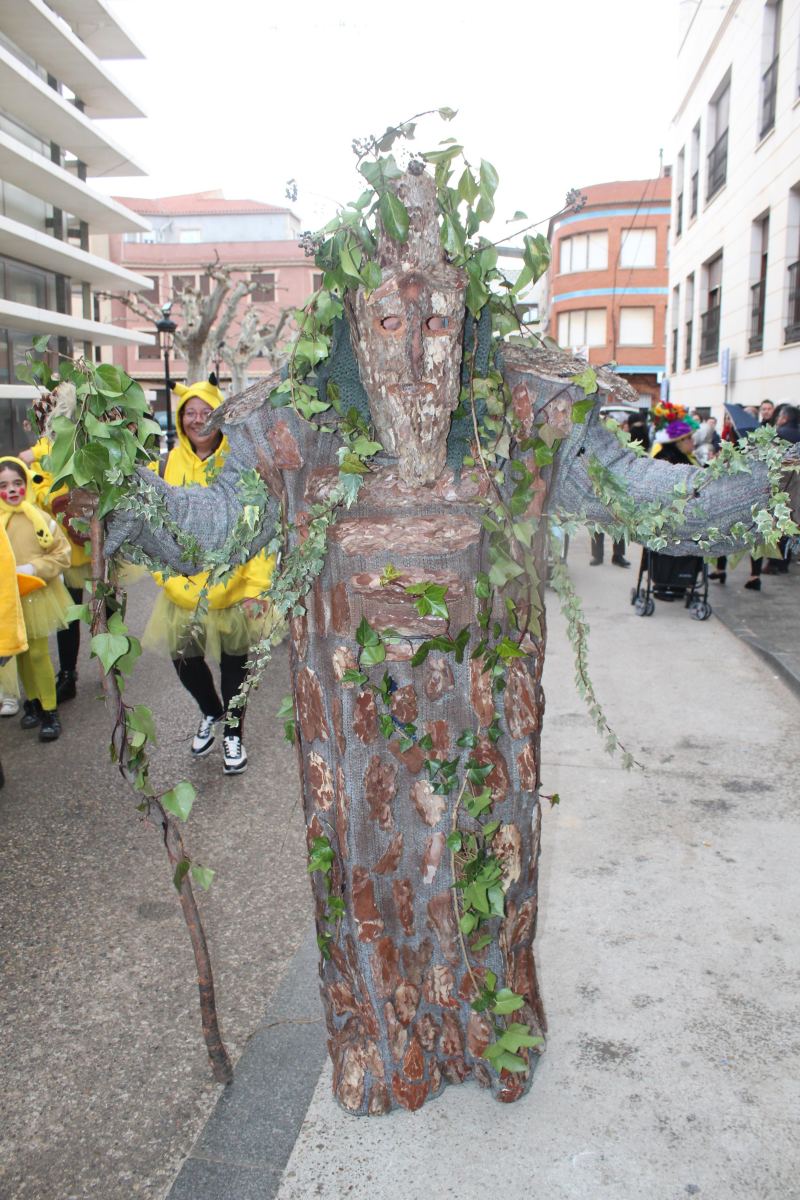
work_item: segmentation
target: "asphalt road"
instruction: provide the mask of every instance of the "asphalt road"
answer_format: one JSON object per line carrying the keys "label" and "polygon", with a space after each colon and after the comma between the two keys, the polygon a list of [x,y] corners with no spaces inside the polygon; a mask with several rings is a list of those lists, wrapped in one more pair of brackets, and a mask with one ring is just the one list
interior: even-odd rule
{"label": "asphalt road", "polygon": [[[57,743],[42,744],[13,719],[0,721],[0,752],[8,781],[0,796],[2,910],[0,914],[0,1055],[3,1065],[0,1099],[0,1195],[6,1200],[109,1200],[162,1196],[218,1097],[202,1042],[193,958],[164,851],[153,828],[144,824],[107,754],[109,723],[83,639],[78,698],[62,707],[64,733]],[[138,663],[131,694],[154,708],[161,737],[154,759],[154,779],[161,787],[189,777],[199,795],[187,827],[187,845],[194,859],[216,869],[216,880],[200,901],[211,945],[224,1035],[234,1058],[242,1051],[311,918],[295,758],[274,715],[288,686],[284,647],[250,705],[246,727],[249,768],[242,776],[224,777],[219,746],[202,762],[191,762],[189,744],[198,720],[193,702],[178,684],[170,663],[147,653]],[[154,584],[145,579],[131,591],[130,617],[134,632],[142,628],[155,594]]]}

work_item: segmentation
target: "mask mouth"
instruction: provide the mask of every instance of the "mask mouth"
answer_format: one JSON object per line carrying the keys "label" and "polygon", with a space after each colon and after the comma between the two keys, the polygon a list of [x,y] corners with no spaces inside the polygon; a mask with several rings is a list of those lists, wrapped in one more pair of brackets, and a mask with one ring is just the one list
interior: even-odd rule
{"label": "mask mouth", "polygon": [[436,393],[437,389],[435,385],[424,381],[417,383],[389,384],[386,388],[387,394],[401,398],[413,398],[418,396],[426,399]]}

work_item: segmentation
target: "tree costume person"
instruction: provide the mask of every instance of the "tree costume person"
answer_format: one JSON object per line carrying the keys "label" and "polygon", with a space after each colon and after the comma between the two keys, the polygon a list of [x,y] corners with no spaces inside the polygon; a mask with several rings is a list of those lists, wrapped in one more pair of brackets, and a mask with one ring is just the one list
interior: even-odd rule
{"label": "tree costume person", "polygon": [[[149,555],[183,570],[209,560],[241,530],[245,489],[257,471],[270,493],[242,556],[276,536],[285,554],[271,591],[276,606],[290,605],[293,703],[322,960],[320,968],[336,1099],[357,1115],[417,1108],[448,1083],[474,1078],[505,1102],[524,1094],[542,1046],[545,1019],[534,962],[540,817],[538,801],[545,623],[543,605],[547,526],[540,514],[571,514],[635,536],[650,521],[648,536],[677,554],[696,552],[695,537],[728,546],[753,525],[753,511],[771,495],[767,468],[755,462],[751,473],[719,478],[633,456],[598,420],[599,404],[625,387],[610,373],[599,372],[600,395],[587,401],[576,377],[586,367],[554,352],[507,344],[489,331],[490,302],[476,254],[459,248],[446,174],[438,187],[419,161],[403,173],[381,160],[374,243],[358,223],[361,252],[349,232],[371,199],[361,200],[317,251],[326,287],[311,300],[295,354],[325,358],[320,313],[343,311],[315,389],[292,367],[288,380],[260,383],[220,408],[214,419],[229,439],[230,453],[218,478],[206,491],[177,489],[141,477],[141,502],[112,518],[108,548]],[[294,582],[304,569],[312,588],[299,603]],[[304,419],[326,408],[323,427]]]}
{"label": "tree costume person", "polygon": [[[239,693],[246,675],[249,651],[264,637],[273,619],[266,596],[275,562],[262,551],[234,569],[227,580],[208,587],[208,572],[187,576],[156,577],[162,588],[144,635],[143,644],[167,650],[181,682],[195,700],[202,716],[190,750],[196,759],[209,754],[215,741],[215,724],[225,718],[223,737],[223,769],[226,774],[239,774],[247,768],[247,755],[243,743],[244,705],[226,717],[231,700]],[[178,383],[174,389],[180,400],[176,415],[177,440],[167,459],[164,478],[168,485],[206,487],[222,467],[229,450],[227,438],[217,429],[205,432],[209,417],[225,400],[217,385],[209,380],[186,387]],[[207,654],[221,664],[221,699],[206,661]]]}

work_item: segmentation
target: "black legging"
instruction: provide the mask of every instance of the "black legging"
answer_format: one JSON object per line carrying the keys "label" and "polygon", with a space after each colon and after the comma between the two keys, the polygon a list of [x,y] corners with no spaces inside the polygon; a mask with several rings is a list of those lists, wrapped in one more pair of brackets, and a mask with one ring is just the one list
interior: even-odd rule
{"label": "black legging", "polygon": [[[69,624],[67,628],[58,630],[57,635],[57,641],[59,661],[59,667],[61,671],[75,671],[80,647],[80,620],[75,620]],[[83,589],[69,587],[68,591],[74,603],[80,605],[83,601]]]}
{"label": "black legging", "polygon": [[[195,700],[203,715],[219,719],[227,712],[229,703],[238,692],[247,675],[247,656],[234,656],[222,652],[220,661],[222,701],[219,697],[211,672],[204,658],[199,656],[172,659],[173,664],[182,684]],[[232,711],[233,722],[226,721],[223,734],[243,736],[245,705]]]}

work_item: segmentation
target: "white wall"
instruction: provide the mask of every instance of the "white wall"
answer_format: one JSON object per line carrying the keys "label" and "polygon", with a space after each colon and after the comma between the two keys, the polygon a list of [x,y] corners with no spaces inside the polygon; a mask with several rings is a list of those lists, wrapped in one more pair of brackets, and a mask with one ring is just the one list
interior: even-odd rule
{"label": "white wall", "polygon": [[[756,404],[763,398],[800,400],[800,343],[785,344],[788,301],[788,265],[800,258],[800,242],[797,227],[790,228],[790,189],[800,183],[800,0],[783,0],[775,127],[760,141],[764,0],[733,0],[726,11],[710,0],[702,0],[679,55],[679,78],[688,80],[673,125],[669,158],[674,162],[681,149],[686,146],[687,180],[682,236],[675,238],[675,217],[671,234],[670,290],[680,285],[680,338],[678,372],[670,378],[670,398],[688,406],[712,405],[719,413],[724,397],[719,364],[697,367],[701,314],[705,306],[701,265],[719,248],[724,249],[720,349],[730,348],[733,374],[727,399],[735,403]],[[710,202],[706,201],[707,156],[714,138],[709,139],[709,106],[720,83],[730,68],[731,78],[727,182]],[[762,352],[749,354],[751,286],[759,277],[752,242],[752,224],[768,210],[770,215],[765,324]],[[699,118],[701,122],[699,211],[696,220],[689,222],[688,185],[691,133]],[[684,371],[685,279],[695,272],[693,369]],[[674,324],[672,310],[668,318],[668,331]]]}

